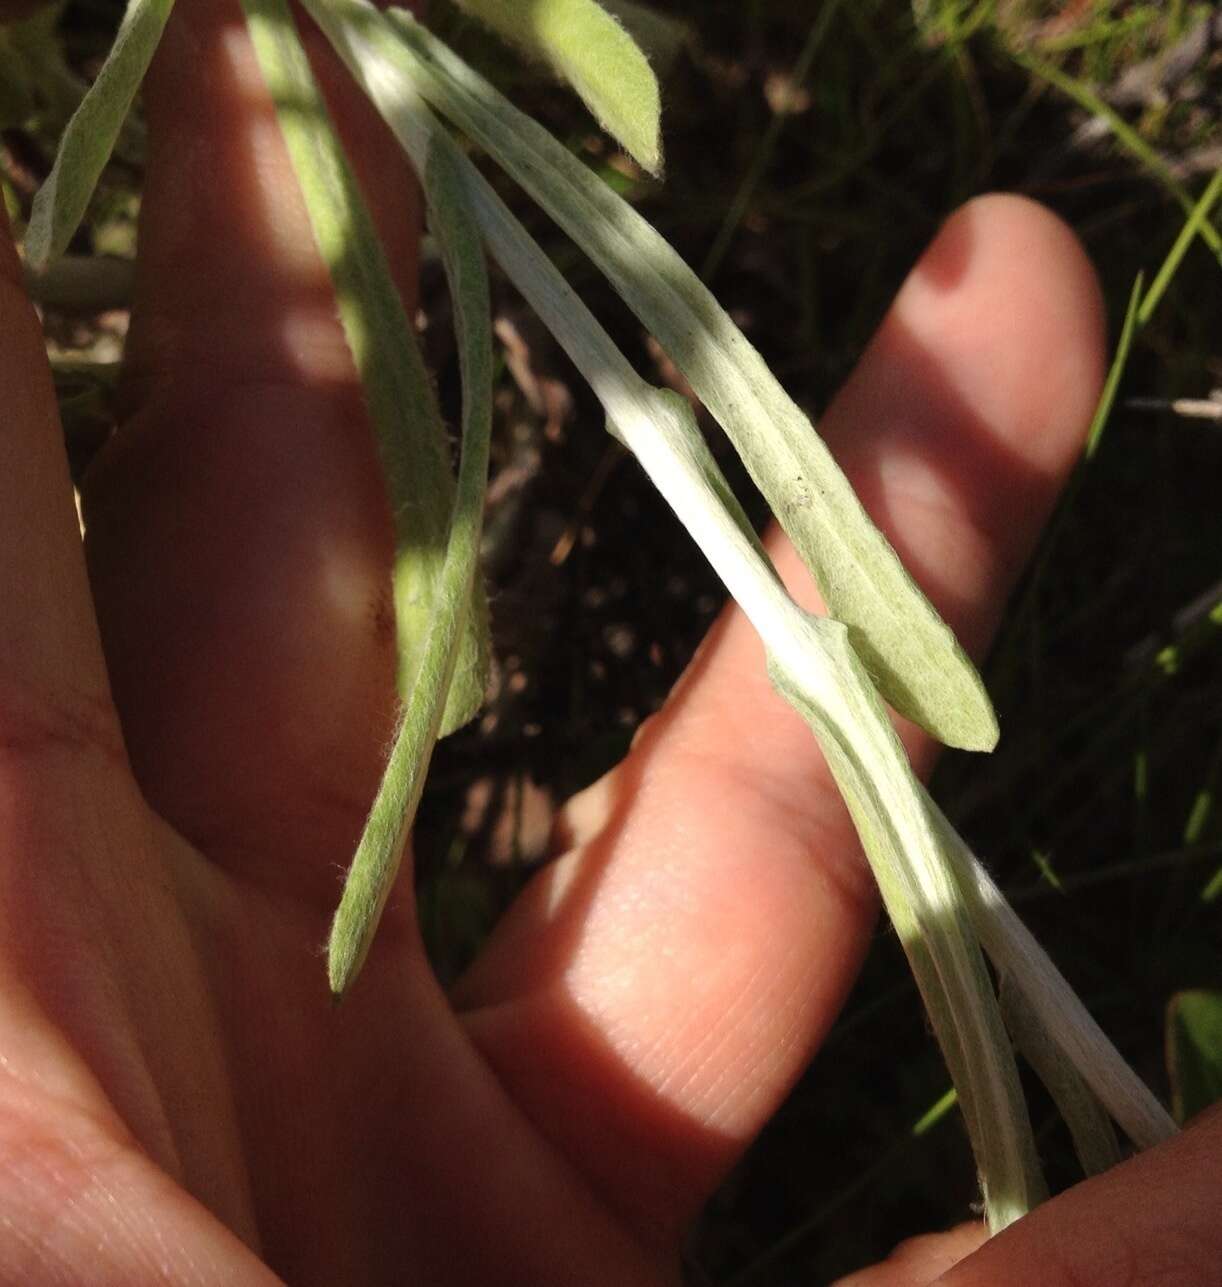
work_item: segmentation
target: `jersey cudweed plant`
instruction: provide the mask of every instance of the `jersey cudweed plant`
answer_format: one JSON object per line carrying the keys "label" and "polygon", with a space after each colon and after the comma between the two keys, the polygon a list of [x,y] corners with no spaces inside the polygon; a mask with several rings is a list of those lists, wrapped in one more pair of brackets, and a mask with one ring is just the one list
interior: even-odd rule
{"label": "jersey cudweed plant", "polygon": [[[814,429],[691,269],[652,228],[579,160],[404,10],[379,11],[363,0],[304,0],[305,8],[397,136],[418,174],[452,294],[463,387],[462,442],[457,481],[449,469],[439,412],[382,250],[314,78],[287,0],[241,0],[335,294],[379,446],[397,537],[394,577],[402,713],[394,746],[334,918],[327,962],[332,992],[341,998],[360,970],[397,871],[436,740],[474,715],[483,693],[488,618],[477,566],[491,418],[492,357],[484,251],[491,254],[563,346],[605,409],[608,430],[629,448],[695,539],[764,642],[771,682],[816,736],[853,817],[953,1077],[975,1155],[989,1225],[996,1232],[1038,1204],[1045,1192],[1013,1053],[1016,1045],[1047,1085],[1071,1129],[1085,1170],[1102,1170],[1119,1157],[1113,1122],[1140,1148],[1172,1134],[1172,1119],[1118,1054],[913,774],[884,702],[950,746],[990,751],[999,732],[988,697],[974,668],[863,509]],[[480,145],[591,258],[680,370],[729,438],[821,589],[829,615],[813,618],[790,599],[705,444],[687,401],[644,380],[453,139],[451,125]],[[643,6],[610,0],[459,0],[474,17],[570,82],[606,130],[649,171],[661,171],[660,98],[651,63],[616,15],[640,20]],[[31,268],[42,269],[63,251],[82,216],[163,30],[172,0],[131,0],[111,55],[65,131],[53,171],[36,200],[24,247]]]}

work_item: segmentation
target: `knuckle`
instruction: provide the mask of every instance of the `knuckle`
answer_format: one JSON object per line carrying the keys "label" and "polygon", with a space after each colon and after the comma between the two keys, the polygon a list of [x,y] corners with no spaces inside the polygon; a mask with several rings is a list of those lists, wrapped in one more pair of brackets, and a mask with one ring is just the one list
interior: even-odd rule
{"label": "knuckle", "polygon": [[93,1210],[106,1206],[106,1197],[123,1169],[131,1148],[115,1139],[90,1115],[58,1103],[47,1105],[25,1103],[0,1105],[0,1218],[13,1236],[6,1238],[0,1251],[0,1280],[7,1282],[58,1282],[71,1261],[70,1249],[78,1242]]}
{"label": "knuckle", "polygon": [[125,762],[123,742],[116,714],[109,700],[72,690],[55,694],[34,692],[28,688],[0,684],[0,771],[19,767],[53,754],[85,755],[98,754],[108,759]]}

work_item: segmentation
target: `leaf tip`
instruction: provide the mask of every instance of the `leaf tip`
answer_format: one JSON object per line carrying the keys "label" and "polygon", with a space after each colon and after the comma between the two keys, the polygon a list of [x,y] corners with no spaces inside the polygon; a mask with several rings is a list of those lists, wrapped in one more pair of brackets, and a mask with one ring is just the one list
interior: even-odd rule
{"label": "leaf tip", "polygon": [[961,734],[952,741],[947,741],[947,745],[971,752],[990,753],[996,748],[1000,737],[999,723],[991,703],[986,696],[982,696],[976,710],[970,713],[970,718],[963,721]]}
{"label": "leaf tip", "polygon": [[368,949],[367,935],[362,935],[358,927],[351,926],[342,901],[332,926],[327,948],[327,966],[328,984],[333,1004],[337,1005],[341,1003],[360,971]]}

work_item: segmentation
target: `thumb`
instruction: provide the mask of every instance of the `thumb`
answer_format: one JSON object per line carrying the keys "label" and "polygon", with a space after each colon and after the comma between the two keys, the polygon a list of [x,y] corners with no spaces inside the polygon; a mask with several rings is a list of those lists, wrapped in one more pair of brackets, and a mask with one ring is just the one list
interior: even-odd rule
{"label": "thumb", "polygon": [[990,1240],[980,1224],[965,1224],[945,1233],[920,1237],[902,1243],[885,1262],[841,1279],[834,1287],[1114,1287],[1118,1284],[1140,1284],[1144,1287],[1218,1287],[1222,1282],[1222,1228],[1216,1215],[1222,1202],[1222,1171],[1216,1163],[1222,1146],[1222,1105],[1202,1114],[1184,1133],[1070,1189]]}

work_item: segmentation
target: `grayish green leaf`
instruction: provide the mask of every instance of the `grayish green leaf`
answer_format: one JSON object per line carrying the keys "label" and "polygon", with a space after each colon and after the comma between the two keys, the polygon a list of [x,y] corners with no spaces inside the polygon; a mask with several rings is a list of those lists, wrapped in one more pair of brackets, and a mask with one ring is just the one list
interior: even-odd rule
{"label": "grayish green leaf", "polygon": [[694,40],[694,32],[687,22],[668,14],[660,12],[650,4],[640,3],[635,0],[601,0],[603,7],[620,20],[649,58],[659,75],[665,77],[685,45]]}
{"label": "grayish green leaf", "polygon": [[[244,0],[247,22],[305,200],[315,238],[331,276],[347,341],[354,357],[375,434],[394,520],[396,544],[393,583],[398,645],[398,686],[404,699],[411,698],[440,601],[455,487],[441,419],[413,330],[396,289],[374,224],[343,152],[285,0]],[[443,736],[469,720],[483,703],[488,650],[487,610],[481,587],[476,585],[442,727]]]}
{"label": "grayish green leaf", "polygon": [[428,151],[422,179],[429,205],[430,227],[441,249],[452,300],[463,382],[463,438],[456,499],[432,617],[421,651],[418,674],[401,719],[392,753],[353,862],[331,930],[328,948],[329,983],[337,999],[346,992],[364,961],[401,863],[403,849],[416,813],[451,682],[476,579],[488,467],[491,426],[492,355],[489,290],[480,239],[469,210],[467,193],[458,176],[448,138],[439,135]]}
{"label": "grayish green leaf", "polygon": [[[810,642],[800,655],[790,647],[788,656],[769,646],[769,672],[774,685],[811,725],[850,811],[890,915],[905,950],[956,1087],[978,1167],[990,1229],[995,1233],[1028,1212],[1046,1196],[1017,1070],[989,976],[952,870],[947,864],[906,755],[874,687],[850,643],[846,629],[839,622],[806,617]],[[811,654],[818,652],[827,675],[819,684],[812,683]]]}
{"label": "grayish green leaf", "polygon": [[578,93],[604,129],[652,174],[661,172],[660,91],[650,63],[627,29],[596,0],[457,0],[458,4],[526,54],[548,64]]}
{"label": "grayish green leaf", "polygon": [[1140,1148],[1148,1148],[1174,1135],[1177,1127],[1168,1113],[1117,1051],[1048,956],[1012,908],[976,856],[929,795],[924,793],[926,807],[937,831],[946,858],[952,866],[976,932],[999,974],[1020,991],[1047,1035],[1126,1134]]}
{"label": "grayish green leaf", "polygon": [[[949,745],[989,750],[996,742],[998,725],[976,670],[869,518],[809,421],[785,393],[756,352],[688,266],[646,222],[541,127],[520,112],[407,14],[393,9],[387,15],[411,56],[399,64],[421,95],[484,147],[552,216],[591,257],[666,350],[726,432],[818,582],[832,616],[848,625],[853,645],[889,703]],[[345,14],[369,8],[362,0],[341,0]]]}
{"label": "grayish green leaf", "polygon": [[46,268],[67,246],[83,216],[156,49],[174,0],[130,0],[111,50],[99,74],[69,122],[61,141],[52,171],[36,195],[25,240],[26,261],[38,272]]}
{"label": "grayish green leaf", "polygon": [[1049,1034],[1024,993],[1009,977],[1002,977],[1000,992],[1003,1019],[1016,1045],[1044,1084],[1071,1132],[1076,1152],[1087,1176],[1101,1173],[1120,1162],[1121,1154],[1111,1120],[1095,1095]]}

